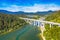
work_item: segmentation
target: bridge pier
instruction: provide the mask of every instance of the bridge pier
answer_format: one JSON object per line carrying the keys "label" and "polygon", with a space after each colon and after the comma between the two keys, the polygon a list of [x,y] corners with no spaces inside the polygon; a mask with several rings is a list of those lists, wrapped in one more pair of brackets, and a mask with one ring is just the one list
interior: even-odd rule
{"label": "bridge pier", "polygon": [[43,34],[43,33],[45,29],[44,25],[45,27],[45,23],[41,23],[41,27],[40,28],[41,32],[41,36],[43,40],[45,40],[45,38]]}
{"label": "bridge pier", "polygon": [[35,26],[39,26],[39,22],[35,21],[34,21],[33,25]]}
{"label": "bridge pier", "polygon": [[43,24],[42,22],[40,29],[41,28],[42,35],[45,29],[44,25],[45,26],[44,22]]}
{"label": "bridge pier", "polygon": [[35,20],[33,24],[35,26],[36,25],[35,22]]}
{"label": "bridge pier", "polygon": [[38,27],[40,27],[40,22],[38,22]]}
{"label": "bridge pier", "polygon": [[50,24],[50,29],[52,25],[53,24]]}

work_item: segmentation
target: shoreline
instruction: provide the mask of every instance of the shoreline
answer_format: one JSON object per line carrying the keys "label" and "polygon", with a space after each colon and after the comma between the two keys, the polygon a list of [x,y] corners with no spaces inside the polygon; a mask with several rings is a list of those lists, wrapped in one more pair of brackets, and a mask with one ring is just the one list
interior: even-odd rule
{"label": "shoreline", "polygon": [[23,28],[24,25],[20,27],[19,28],[10,30],[5,32],[1,34],[0,35],[1,36],[5,36],[3,35],[9,34],[18,30],[22,28]]}

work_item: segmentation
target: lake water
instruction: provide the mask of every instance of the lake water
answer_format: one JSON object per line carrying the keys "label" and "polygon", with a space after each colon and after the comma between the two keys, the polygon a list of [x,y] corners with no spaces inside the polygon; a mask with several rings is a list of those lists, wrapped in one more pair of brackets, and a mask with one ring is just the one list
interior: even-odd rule
{"label": "lake water", "polygon": [[39,39],[38,35],[40,32],[38,29],[38,27],[31,25],[25,25],[24,28],[18,30],[7,34],[2,36],[0,36],[0,40],[40,40],[40,37]]}

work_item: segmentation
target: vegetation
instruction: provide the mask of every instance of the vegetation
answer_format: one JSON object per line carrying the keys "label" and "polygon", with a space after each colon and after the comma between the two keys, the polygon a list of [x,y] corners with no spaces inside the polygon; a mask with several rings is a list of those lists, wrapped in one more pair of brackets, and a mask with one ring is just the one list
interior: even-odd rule
{"label": "vegetation", "polygon": [[[44,31],[44,35],[46,39],[47,40],[60,40],[60,27],[56,25],[52,25],[52,27],[50,29],[49,24],[46,24],[45,27],[46,30]],[[60,23],[60,11],[58,11],[54,13],[48,16],[47,16],[45,20],[49,21],[56,22]]]}
{"label": "vegetation", "polygon": [[23,20],[18,18],[18,16],[6,14],[0,13],[0,35],[5,33],[8,32],[9,32],[16,29],[21,27],[27,23]]}
{"label": "vegetation", "polygon": [[48,16],[47,16],[45,20],[49,21],[56,22],[60,23],[60,11],[56,11],[58,12],[55,12],[52,14]]}
{"label": "vegetation", "polygon": [[42,16],[38,15],[19,15],[19,17],[29,18],[32,19],[38,19]]}

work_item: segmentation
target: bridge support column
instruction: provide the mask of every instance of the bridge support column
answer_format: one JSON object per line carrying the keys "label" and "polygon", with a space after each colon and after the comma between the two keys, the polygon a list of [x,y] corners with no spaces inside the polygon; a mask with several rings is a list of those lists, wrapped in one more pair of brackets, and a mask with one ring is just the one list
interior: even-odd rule
{"label": "bridge support column", "polygon": [[50,24],[50,29],[52,25],[53,24]]}
{"label": "bridge support column", "polygon": [[44,22],[43,24],[42,22],[40,29],[41,28],[42,35],[45,29],[44,25],[45,26]]}
{"label": "bridge support column", "polygon": [[40,22],[38,22],[38,27],[40,27]]}
{"label": "bridge support column", "polygon": [[35,26],[36,25],[35,20],[33,24]]}
{"label": "bridge support column", "polygon": [[45,38],[43,34],[43,33],[45,29],[44,24],[45,26],[45,23],[41,23],[41,28],[40,26],[41,30],[41,36],[43,40],[45,40]]}

